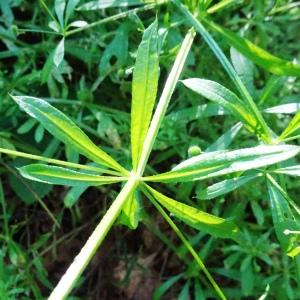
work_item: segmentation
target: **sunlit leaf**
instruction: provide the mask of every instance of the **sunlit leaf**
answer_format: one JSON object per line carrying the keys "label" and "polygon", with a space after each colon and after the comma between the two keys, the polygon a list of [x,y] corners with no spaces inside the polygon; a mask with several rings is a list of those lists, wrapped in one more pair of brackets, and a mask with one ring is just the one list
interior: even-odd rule
{"label": "sunlit leaf", "polygon": [[205,23],[209,25],[215,31],[222,35],[222,36],[228,44],[235,48],[246,57],[252,61],[256,64],[262,67],[270,72],[279,75],[300,76],[300,65],[296,63],[290,62],[277,57],[271,54],[265,50],[252,43],[252,42],[245,38],[243,38],[233,32],[214,23],[206,20]]}
{"label": "sunlit leaf", "polygon": [[90,174],[76,171],[70,169],[42,164],[32,164],[19,168],[19,172],[20,172],[22,176],[28,179],[45,183],[58,185],[79,186],[84,186],[88,185],[91,186],[95,186],[117,182],[122,181],[119,177],[99,176],[94,174]]}
{"label": "sunlit leaf", "polygon": [[27,113],[32,117],[38,120],[51,134],[64,143],[69,145],[88,158],[95,162],[118,170],[124,170],[115,160],[95,145],[75,123],[65,115],[45,101],[37,98],[26,96],[12,96],[16,103]]}
{"label": "sunlit leaf", "polygon": [[231,221],[209,214],[189,205],[179,202],[168,197],[147,186],[148,189],[155,199],[173,215],[185,223],[194,228],[199,230],[221,238],[230,238],[235,240],[238,239],[239,234],[239,230],[237,226]]}
{"label": "sunlit leaf", "polygon": [[131,123],[131,143],[133,168],[136,169],[143,147],[144,140],[149,126],[156,97],[159,73],[158,47],[157,20],[156,20],[145,30],[142,41],[138,49],[136,61],[133,74],[132,91]]}
{"label": "sunlit leaf", "polygon": [[231,151],[218,151],[201,154],[184,161],[178,165],[169,172],[157,175],[149,176],[144,179],[148,181],[171,182],[179,182],[201,180],[214,177],[253,169],[257,169],[283,161],[293,157],[299,153],[300,147],[291,145],[276,145],[272,146],[264,145],[260,145],[260,146]]}

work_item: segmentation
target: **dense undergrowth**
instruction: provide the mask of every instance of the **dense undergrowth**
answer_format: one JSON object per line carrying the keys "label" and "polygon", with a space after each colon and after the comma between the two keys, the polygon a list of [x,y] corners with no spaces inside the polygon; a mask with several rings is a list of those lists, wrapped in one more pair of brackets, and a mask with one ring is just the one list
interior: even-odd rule
{"label": "dense undergrowth", "polygon": [[300,77],[300,5],[298,1],[172,0],[144,1],[128,0],[84,1],[76,0],[36,1],[6,0],[0,2],[0,225],[0,299],[46,299],[91,299],[300,299],[299,195]]}

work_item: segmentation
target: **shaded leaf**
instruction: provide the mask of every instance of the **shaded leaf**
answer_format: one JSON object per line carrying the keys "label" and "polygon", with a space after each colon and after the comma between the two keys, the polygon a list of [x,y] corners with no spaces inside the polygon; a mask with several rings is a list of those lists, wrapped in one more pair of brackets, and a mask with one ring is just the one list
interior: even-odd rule
{"label": "shaded leaf", "polygon": [[225,180],[212,185],[205,189],[200,191],[197,195],[198,198],[201,199],[205,200],[212,199],[230,192],[236,189],[250,181],[258,176],[258,174],[254,174],[256,175],[248,175]]}

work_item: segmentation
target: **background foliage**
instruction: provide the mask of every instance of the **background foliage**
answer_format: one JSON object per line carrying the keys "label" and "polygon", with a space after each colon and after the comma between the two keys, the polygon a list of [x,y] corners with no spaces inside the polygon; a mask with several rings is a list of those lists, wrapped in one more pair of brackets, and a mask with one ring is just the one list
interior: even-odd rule
{"label": "background foliage", "polygon": [[[46,131],[43,126],[20,110],[9,94],[30,95],[44,99],[65,113],[98,144],[124,166],[131,169],[130,136],[131,86],[133,69],[144,31],[158,16],[159,79],[159,95],[188,27],[184,17],[171,2],[148,10],[137,1],[127,1],[133,7],[113,7],[112,2],[97,1],[98,7],[82,1],[69,1],[64,9],[64,1],[12,1],[1,1],[0,36],[0,147],[50,157],[64,159],[74,163],[85,162],[74,149],[66,147]],[[287,199],[299,202],[299,182],[298,178],[273,174],[283,191],[260,174],[248,173],[236,180],[236,176],[226,175],[223,182],[214,178],[186,183],[156,184],[165,194],[209,213],[234,220],[242,230],[246,242],[242,245],[226,239],[218,239],[180,223],[181,227],[229,299],[299,299],[300,260],[296,255],[291,259],[279,246],[286,244],[294,235],[283,236],[278,240],[271,203],[285,203]],[[84,186],[74,187],[54,186],[28,180],[20,176],[16,168],[29,164],[31,160],[2,154],[0,160],[1,243],[0,256],[0,299],[41,299],[48,295],[119,191],[120,184],[88,188]],[[225,7],[216,5],[218,1],[198,1],[186,1],[190,8],[198,10],[200,16],[209,13],[205,25],[228,57],[273,131],[291,144],[299,145],[299,68],[286,62],[299,60],[299,34],[300,16],[299,3],[294,1],[221,1]],[[153,295],[154,299],[204,299],[215,296],[203,275],[174,234],[144,198],[137,192],[142,220],[139,229],[132,231],[121,225],[126,221],[121,218],[81,279],[71,299],[146,299],[145,295]],[[241,127],[229,103],[225,108],[217,101],[209,103],[207,94],[196,95],[191,81],[185,80],[178,84],[154,146],[147,172],[151,174],[166,172],[181,161],[205,151],[246,148],[257,145],[257,133],[250,125]],[[235,86],[201,37],[197,36],[187,60],[182,78],[202,78],[220,83],[228,89],[238,94]],[[297,165],[297,157],[280,164],[277,168]],[[134,8],[139,9],[119,19],[115,15]],[[255,48],[254,44],[277,56],[270,56]],[[286,218],[290,213],[289,208],[279,207]],[[238,39],[234,33],[252,42]],[[299,176],[299,167],[293,173]]]}

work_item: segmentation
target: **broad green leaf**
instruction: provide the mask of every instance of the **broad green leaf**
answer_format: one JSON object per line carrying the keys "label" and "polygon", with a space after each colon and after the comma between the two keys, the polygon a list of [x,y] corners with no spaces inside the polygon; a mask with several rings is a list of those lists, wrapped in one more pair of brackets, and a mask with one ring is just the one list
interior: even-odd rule
{"label": "broad green leaf", "polygon": [[39,121],[51,134],[64,143],[72,147],[80,153],[95,162],[109,167],[123,172],[124,170],[115,160],[95,145],[75,123],[65,115],[45,101],[37,98],[26,96],[11,96],[20,107],[22,109],[32,117]]}
{"label": "broad green leaf", "polygon": [[158,36],[157,29],[158,23],[156,19],[145,31],[143,37],[142,41],[138,49],[136,61],[133,74],[132,89],[131,125],[131,143],[133,168],[136,169],[143,147],[144,140],[149,126],[156,97],[159,74],[158,42]]}
{"label": "broad green leaf", "polygon": [[169,172],[144,178],[144,180],[150,181],[169,182],[179,182],[199,180],[210,178],[253,169],[257,169],[283,161],[295,156],[300,152],[300,147],[291,145],[276,145],[272,146],[266,145],[262,145],[254,147],[231,151],[218,151],[201,154],[184,161],[178,165]]}
{"label": "broad green leaf", "polygon": [[90,174],[76,171],[70,169],[42,164],[31,164],[18,169],[21,175],[26,178],[32,180],[45,183],[58,185],[79,186],[84,186],[88,185],[91,186],[95,186],[112,183],[118,182],[124,180],[124,178],[108,176],[99,176],[94,174]]}
{"label": "broad green leaf", "polygon": [[252,114],[248,112],[246,104],[232,92],[223,86],[216,82],[210,80],[195,78],[191,78],[182,81],[185,86],[204,97],[219,104],[228,110],[248,127],[253,131],[255,131],[258,125],[258,123],[254,118]]}
{"label": "broad green leaf", "polygon": [[230,179],[225,180],[212,185],[205,189],[200,191],[197,195],[198,198],[204,200],[212,199],[230,192],[236,189],[250,181],[258,176],[258,174],[254,174],[256,175],[247,175]]}
{"label": "broad green leaf", "polygon": [[198,209],[172,199],[160,193],[148,186],[147,187],[148,189],[153,196],[157,201],[177,218],[181,220],[188,225],[198,230],[203,231],[217,237],[224,238],[229,238],[237,240],[239,235],[239,230],[237,226],[231,221],[218,217],[199,210]]}
{"label": "broad green leaf", "polygon": [[279,75],[300,76],[300,65],[295,63],[284,60],[273,55],[261,48],[254,44],[246,38],[243,38],[233,32],[214,23],[210,21],[205,20],[205,23],[211,28],[217,32],[222,35],[222,36],[228,44],[238,50],[242,54],[256,64],[262,67],[272,73]]}
{"label": "broad green leaf", "polygon": [[59,43],[56,48],[54,52],[53,61],[57,68],[63,60],[64,56],[64,37]]}
{"label": "broad green leaf", "polygon": [[298,103],[291,103],[283,104],[265,109],[264,111],[265,113],[274,114],[291,114],[296,113],[300,111],[300,102]]}
{"label": "broad green leaf", "polygon": [[66,4],[66,0],[55,0],[55,11],[61,27],[63,28],[64,26],[64,13]]}
{"label": "broad green leaf", "polygon": [[273,220],[273,223],[277,237],[280,243],[283,250],[288,253],[297,246],[297,242],[298,238],[297,235],[286,235],[284,230],[299,230],[299,223],[295,218],[287,202],[283,196],[270,180],[268,180],[268,186],[269,198],[271,209],[272,216]]}
{"label": "broad green leaf", "polygon": [[120,216],[120,222],[124,225],[128,226],[131,229],[136,229],[138,225],[140,218],[139,211],[140,213],[140,206],[139,202],[138,193],[137,192],[133,192],[128,198],[125,203],[122,209],[122,212]]}
{"label": "broad green leaf", "polygon": [[300,165],[296,165],[288,167],[278,169],[274,171],[274,172],[278,173],[283,174],[294,176],[300,176]]}
{"label": "broad green leaf", "polygon": [[142,5],[150,3],[155,3],[155,0],[98,0],[94,1],[91,1],[83,4],[76,9],[79,10],[96,10],[108,8],[117,7],[126,7],[133,6]]}
{"label": "broad green leaf", "polygon": [[300,111],[298,111],[298,112],[291,121],[287,127],[280,136],[280,139],[283,139],[289,136],[293,133],[299,129],[300,129]]}

